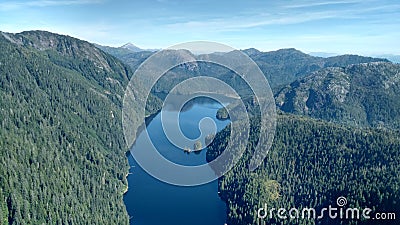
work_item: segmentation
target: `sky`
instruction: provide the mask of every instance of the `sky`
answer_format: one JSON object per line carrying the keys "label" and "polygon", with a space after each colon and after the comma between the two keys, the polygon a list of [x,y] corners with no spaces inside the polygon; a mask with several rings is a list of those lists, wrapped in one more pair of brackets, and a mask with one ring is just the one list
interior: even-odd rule
{"label": "sky", "polygon": [[326,1],[308,0],[271,1],[267,0],[228,1],[224,0],[20,0],[0,0],[0,31],[16,33],[27,30],[43,30],[68,35],[95,43],[115,47],[130,42],[142,48],[165,48],[178,43],[201,40],[224,43],[237,49],[256,48],[263,51],[268,51],[283,48],[295,48],[305,52],[317,52],[370,55],[377,54],[400,54],[400,0],[330,0]]}

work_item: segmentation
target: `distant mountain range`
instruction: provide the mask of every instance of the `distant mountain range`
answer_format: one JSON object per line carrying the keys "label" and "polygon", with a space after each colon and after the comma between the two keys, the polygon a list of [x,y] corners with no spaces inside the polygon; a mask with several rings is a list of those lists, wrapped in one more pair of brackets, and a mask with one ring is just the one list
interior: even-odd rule
{"label": "distant mountain range", "polygon": [[158,51],[158,49],[144,49],[140,48],[135,45],[131,43],[127,43],[119,47],[112,47],[95,44],[95,46],[103,50],[104,51],[109,53],[115,56],[121,57],[127,54],[133,53],[144,52],[144,51],[153,52]]}
{"label": "distant mountain range", "polygon": [[268,79],[272,88],[276,91],[283,85],[286,85],[294,81],[320,69],[330,67],[342,67],[354,64],[372,62],[388,62],[388,60],[379,58],[374,58],[355,55],[342,55],[325,58],[312,56],[292,48],[288,49],[284,49],[270,52],[261,52],[255,49],[251,49],[243,50],[243,52],[249,55],[258,65]]}
{"label": "distant mountain range", "polygon": [[381,55],[374,55],[375,57],[384,58],[385,58],[391,61],[392,62],[396,63],[400,63],[400,55],[387,54],[383,54]]}
{"label": "distant mountain range", "polygon": [[327,58],[328,57],[337,56],[341,54],[334,53],[320,52],[309,52],[308,54],[312,56],[321,57]]}
{"label": "distant mountain range", "polygon": [[[378,62],[390,62],[386,59],[366,57],[354,55],[344,55],[325,58],[312,56],[292,48],[290,49],[285,49],[269,52],[262,52],[253,48],[251,49],[241,50],[246,54],[253,59],[264,73],[269,82],[271,87],[275,92],[284,86],[298,79],[308,75],[323,68],[332,67],[341,67],[359,63]],[[170,87],[169,83],[175,83],[187,78],[187,76],[196,76],[202,74],[216,74],[215,76],[224,78],[235,76],[232,74],[229,75],[218,72],[220,68],[205,66],[197,66],[187,71],[181,71],[182,76],[175,76],[175,78],[170,78],[164,82],[165,87],[159,86],[157,90],[163,92],[167,92]],[[115,56],[130,66],[134,70],[147,58],[153,54],[151,51],[133,52],[129,52],[120,48],[103,48],[103,50]],[[236,78],[232,78],[234,82],[238,82]],[[199,56],[193,55],[193,57],[199,57]],[[205,55],[200,56],[205,57]]]}
{"label": "distant mountain range", "polygon": [[[400,55],[388,54],[373,54],[368,56],[372,57],[383,58],[388,60],[394,63],[400,63]],[[336,53],[317,52],[310,52],[309,55],[320,57],[326,57],[324,58],[335,56],[341,55]]]}

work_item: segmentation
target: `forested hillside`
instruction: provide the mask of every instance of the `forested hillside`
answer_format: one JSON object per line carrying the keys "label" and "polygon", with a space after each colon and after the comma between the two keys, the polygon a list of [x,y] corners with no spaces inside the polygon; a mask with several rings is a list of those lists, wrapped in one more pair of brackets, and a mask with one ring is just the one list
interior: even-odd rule
{"label": "forested hillside", "polygon": [[125,176],[128,170],[128,164],[125,154],[128,149],[123,138],[121,122],[121,111],[124,89],[132,73],[130,69],[115,58],[103,52],[90,43],[65,36],[39,31],[16,34],[0,33],[0,118],[1,123],[0,136],[0,224],[128,224],[128,216],[122,200],[122,195],[127,186]]}
{"label": "forested hillside", "polygon": [[[249,225],[260,224],[264,221],[268,224],[378,224],[373,220],[332,220],[327,216],[323,219],[315,219],[295,220],[274,218],[261,220],[257,219],[257,210],[267,204],[269,209],[282,207],[288,210],[292,208],[313,207],[318,211],[329,205],[336,206],[337,197],[344,196],[348,199],[347,207],[370,208],[377,212],[396,212],[399,216],[400,188],[399,184],[400,176],[400,132],[369,129],[361,129],[339,125],[298,116],[280,115],[273,145],[262,165],[253,172],[249,172],[248,166],[252,151],[257,139],[257,129],[252,130],[249,144],[245,155],[235,167],[219,180],[220,195],[228,204],[228,225]],[[209,161],[219,155],[226,145],[229,137],[229,127],[223,131],[217,134],[216,138],[209,148],[207,155]],[[396,221],[379,221],[379,224],[397,224]],[[258,127],[253,122],[253,128]]]}
{"label": "forested hillside", "polygon": [[[219,188],[222,198],[229,204],[228,224],[260,224],[262,220],[269,224],[378,224],[373,220],[333,220],[329,218],[312,220],[281,220],[276,215],[271,219],[257,219],[257,210],[267,204],[269,209],[286,208],[284,209],[311,207],[319,210],[330,205],[335,206],[337,197],[344,196],[348,199],[348,207],[371,208],[375,212],[394,212],[399,216],[400,188],[399,166],[400,158],[400,141],[399,124],[400,106],[399,65],[388,62],[370,62],[338,67],[332,67],[321,69],[295,81],[281,89],[275,97],[278,108],[288,114],[279,115],[279,119],[273,146],[262,166],[253,173],[249,172],[247,168],[253,147],[257,141],[257,119],[253,118],[253,129],[251,135],[251,142],[244,157],[236,167],[220,179]],[[229,129],[219,133],[207,152],[209,161],[219,155],[226,145]],[[379,221],[379,224],[397,224],[400,219],[397,216],[395,221]]]}
{"label": "forested hillside", "polygon": [[281,90],[276,97],[277,106],[283,111],[296,114],[305,115],[330,121],[338,122],[360,127],[382,127],[400,129],[400,65],[391,63],[379,62],[371,63],[357,64],[344,67],[333,67],[320,70],[302,79],[297,80]]}

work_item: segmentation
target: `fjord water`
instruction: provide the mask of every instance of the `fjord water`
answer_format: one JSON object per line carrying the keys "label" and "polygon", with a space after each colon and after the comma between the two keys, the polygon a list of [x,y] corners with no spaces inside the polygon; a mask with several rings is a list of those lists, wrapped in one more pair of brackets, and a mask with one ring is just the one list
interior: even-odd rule
{"label": "fjord water", "polygon": [[[129,154],[130,174],[128,177],[128,183],[129,187],[128,191],[124,196],[124,200],[130,219],[130,224],[141,225],[223,225],[226,219],[226,204],[219,198],[218,193],[217,180],[200,186],[190,187],[184,187],[171,185],[158,180],[145,172]],[[169,142],[163,131],[161,120],[161,113],[157,113],[147,124],[147,130],[154,145],[163,156],[176,163],[187,165],[200,165],[206,163],[206,148],[199,153],[197,152],[186,153]],[[206,117],[212,118],[217,126],[217,131],[222,129],[230,122],[217,120],[215,116],[217,111],[222,106],[216,101],[201,101],[195,100],[182,111],[180,112],[179,121],[182,132],[189,138],[196,138],[200,136],[200,131],[198,127],[200,120]],[[146,150],[147,147],[140,141],[145,137],[142,131],[138,136],[134,147],[138,150]],[[168,117],[168,112],[166,112],[166,119],[173,119]]]}

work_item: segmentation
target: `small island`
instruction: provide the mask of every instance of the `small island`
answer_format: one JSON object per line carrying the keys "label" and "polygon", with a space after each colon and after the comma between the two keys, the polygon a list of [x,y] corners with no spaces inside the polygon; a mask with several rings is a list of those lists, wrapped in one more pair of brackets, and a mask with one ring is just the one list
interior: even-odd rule
{"label": "small island", "polygon": [[189,153],[193,151],[188,147],[185,147],[184,150],[185,153]]}
{"label": "small island", "polygon": [[219,109],[216,114],[216,118],[220,120],[225,120],[229,119],[229,114],[226,108],[224,107],[223,107]]}
{"label": "small island", "polygon": [[199,153],[203,148],[202,144],[200,140],[198,140],[194,143],[193,148],[194,149],[188,148],[190,147],[186,147],[182,150],[184,150],[184,152],[188,154],[192,152]]}
{"label": "small island", "polygon": [[193,149],[194,147],[194,151],[197,151],[202,150],[203,146],[202,148],[202,144],[200,140],[197,140],[195,143]]}

